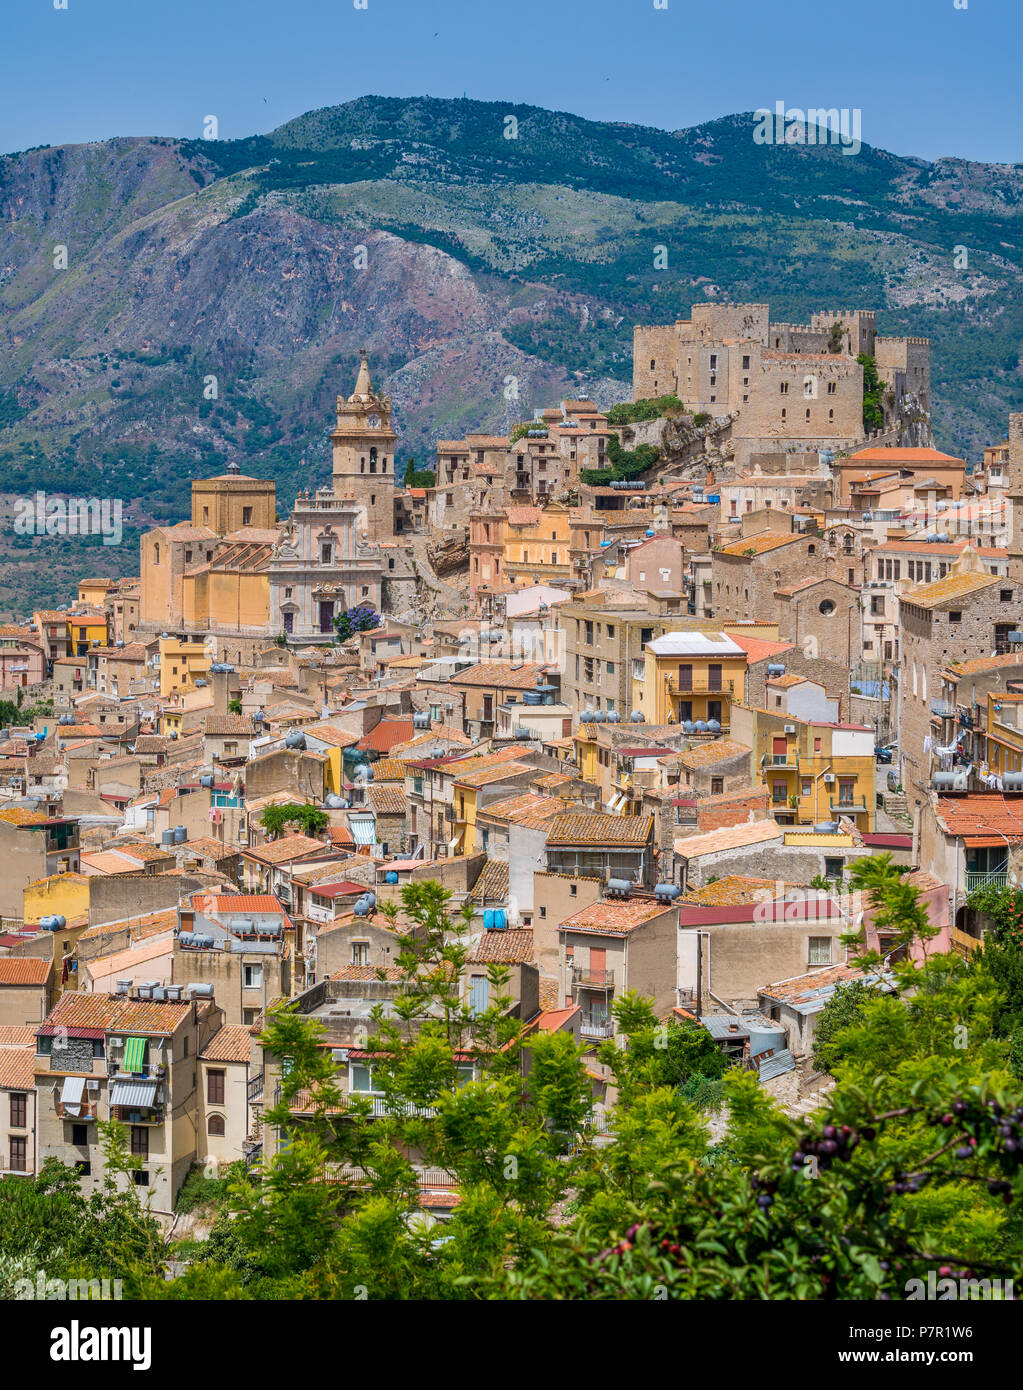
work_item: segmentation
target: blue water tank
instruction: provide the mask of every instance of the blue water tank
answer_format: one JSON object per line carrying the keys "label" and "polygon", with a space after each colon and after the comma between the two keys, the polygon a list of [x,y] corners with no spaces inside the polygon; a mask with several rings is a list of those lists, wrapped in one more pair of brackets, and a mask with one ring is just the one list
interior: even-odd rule
{"label": "blue water tank", "polygon": [[646,537],[651,538],[655,536],[655,532],[652,528],[648,528],[645,532]]}
{"label": "blue water tank", "polygon": [[369,915],[370,907],[368,900],[365,896],[361,896],[355,903],[353,909],[354,914],[360,916],[365,916]]}
{"label": "blue water tank", "polygon": [[620,715],[617,710],[607,711],[607,723],[620,723]]}
{"label": "blue water tank", "polygon": [[286,748],[294,750],[300,750],[305,748],[306,743],[305,734],[298,730],[293,730],[286,735],[285,744]]}
{"label": "blue water tank", "polygon": [[399,882],[399,876],[396,871],[390,870],[385,875],[385,883],[389,885],[397,885]]}
{"label": "blue water tank", "polygon": [[677,884],[670,882],[665,882],[656,884],[654,890],[655,897],[661,900],[673,901],[680,894],[681,890]]}
{"label": "blue water tank", "polygon": [[685,733],[690,734],[695,731],[695,723],[690,719],[688,719],[683,722],[682,728]]}
{"label": "blue water tank", "polygon": [[708,731],[716,734],[721,731],[721,725],[719,721],[715,719],[712,719],[707,722]]}
{"label": "blue water tank", "polygon": [[212,789],[214,785],[214,777],[211,775],[205,775],[200,778],[200,786],[208,789]]}
{"label": "blue water tank", "polygon": [[616,896],[629,896],[633,885],[630,880],[618,878],[610,878],[607,883],[607,890],[609,894]]}
{"label": "blue water tank", "polygon": [[505,929],[506,925],[506,914],[503,909],[499,909],[494,912],[493,928],[499,930]]}
{"label": "blue water tank", "polygon": [[645,716],[641,710],[635,710],[630,714],[630,721],[637,724],[645,722]]}
{"label": "blue water tank", "polygon": [[174,844],[176,845],[185,843],[187,840],[187,830],[185,826],[176,826],[174,829]]}
{"label": "blue water tank", "polygon": [[494,925],[495,911],[489,909],[484,911],[483,920],[484,929],[489,930],[493,929]]}
{"label": "blue water tank", "polygon": [[695,723],[695,731],[703,733],[708,731],[708,726],[705,720],[697,720]]}

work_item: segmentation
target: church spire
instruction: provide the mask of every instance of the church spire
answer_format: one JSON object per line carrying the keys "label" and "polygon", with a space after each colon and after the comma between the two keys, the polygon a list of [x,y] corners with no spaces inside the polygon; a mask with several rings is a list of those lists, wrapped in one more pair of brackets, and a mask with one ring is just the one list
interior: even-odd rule
{"label": "church spire", "polygon": [[368,365],[366,348],[362,348],[361,353],[361,361],[352,399],[371,396],[373,391]]}

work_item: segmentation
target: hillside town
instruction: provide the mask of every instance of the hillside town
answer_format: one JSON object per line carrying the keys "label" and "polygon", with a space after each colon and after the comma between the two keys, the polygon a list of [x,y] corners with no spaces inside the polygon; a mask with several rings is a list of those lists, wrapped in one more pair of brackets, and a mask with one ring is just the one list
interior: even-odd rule
{"label": "hillside town", "polygon": [[[134,578],[82,577],[66,604],[0,630],[0,1174],[36,1176],[49,1157],[77,1167],[87,1192],[106,1176],[97,1121],[121,1120],[153,1212],[169,1217],[190,1170],[239,1162],[255,1173],[282,1140],[263,1115],[279,1095],[284,1060],[264,1046],[265,1020],[282,1001],[320,1025],[344,1106],[385,1107],[367,1038],[401,988],[408,885],[439,882],[465,925],[458,991],[474,1014],[490,1008],[496,965],[507,970],[508,1012],[530,1033],[567,1033],[585,1051],[594,1131],[615,1101],[614,1075],[599,1051],[619,1027],[614,1001],[637,991],[663,1022],[690,1020],[794,1116],[809,1115],[833,1080],[813,1066],[814,1025],[836,988],[859,976],[844,938],[857,931],[888,967],[913,950],[891,935],[878,904],[847,891],[852,864],[885,855],[918,891],[933,932],[926,949],[970,957],[986,936],[983,890],[1017,883],[1023,831],[1023,413],[975,460],[945,454],[931,435],[929,341],[878,336],[872,311],[820,310],[808,325],[772,324],[768,305],[705,303],[671,325],[636,327],[632,402],[602,410],[589,398],[557,401],[504,434],[438,440],[429,485],[403,485],[390,398],[375,385],[368,355],[336,400],[331,472],[291,499],[237,469],[192,482],[191,515],[143,534]],[[423,1207],[442,1220],[460,1194],[425,1165],[418,1172]]]}

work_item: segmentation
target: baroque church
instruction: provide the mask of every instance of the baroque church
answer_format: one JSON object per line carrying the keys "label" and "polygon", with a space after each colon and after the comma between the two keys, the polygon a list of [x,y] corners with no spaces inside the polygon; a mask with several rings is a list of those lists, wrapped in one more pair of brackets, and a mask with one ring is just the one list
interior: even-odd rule
{"label": "baroque church", "polygon": [[348,398],[338,395],[332,442],[332,486],[300,493],[286,522],[276,521],[276,490],[274,482],[242,475],[234,465],[224,475],[192,483],[192,520],[146,532],[140,542],[141,579],[140,634],[171,633],[181,638],[206,640],[213,659],[246,661],[282,632],[295,647],[333,642],[335,616],[364,602],[380,610],[385,563],[379,544],[394,539],[395,462],[390,397],[374,391],[364,350],[353,392]]}

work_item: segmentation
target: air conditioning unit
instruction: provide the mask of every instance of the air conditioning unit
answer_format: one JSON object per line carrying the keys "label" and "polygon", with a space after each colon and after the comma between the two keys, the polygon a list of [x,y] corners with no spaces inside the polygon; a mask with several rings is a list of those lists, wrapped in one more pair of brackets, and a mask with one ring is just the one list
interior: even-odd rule
{"label": "air conditioning unit", "polygon": [[787,734],[791,733],[792,734],[796,733],[796,726],[793,724],[784,725],[783,731]]}
{"label": "air conditioning unit", "polygon": [[836,779],[834,773],[826,773],[823,777],[823,781],[825,785],[835,784]]}
{"label": "air conditioning unit", "polygon": [[332,1061],[339,1063],[347,1063],[349,1059],[349,1051],[345,1048],[333,1048],[331,1052]]}
{"label": "air conditioning unit", "polygon": [[122,1039],[119,1037],[110,1037],[107,1042],[111,1048],[122,1046]]}

